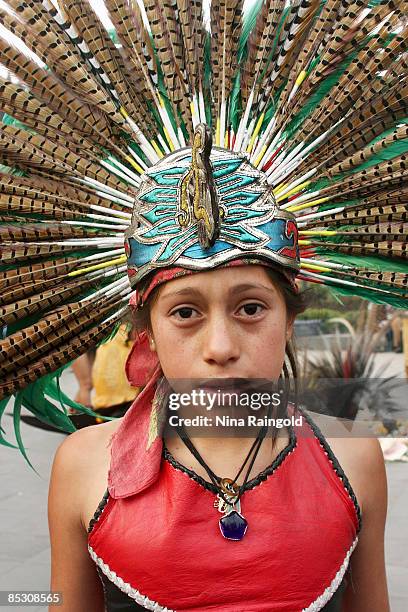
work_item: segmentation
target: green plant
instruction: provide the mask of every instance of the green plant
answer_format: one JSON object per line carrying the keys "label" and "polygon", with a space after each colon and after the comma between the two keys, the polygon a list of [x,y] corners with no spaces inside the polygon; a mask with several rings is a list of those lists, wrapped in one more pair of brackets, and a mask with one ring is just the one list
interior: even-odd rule
{"label": "green plant", "polygon": [[367,408],[374,417],[390,423],[394,420],[392,416],[398,406],[391,396],[392,391],[401,384],[395,377],[381,378],[383,369],[379,370],[375,365],[375,351],[380,336],[384,333],[382,329],[375,334],[370,334],[365,330],[350,337],[346,348],[342,349],[339,336],[329,345],[322,355],[316,358],[308,358],[304,365],[305,383],[303,387],[303,397],[307,399],[308,407],[314,411],[345,419],[354,420],[362,407]]}

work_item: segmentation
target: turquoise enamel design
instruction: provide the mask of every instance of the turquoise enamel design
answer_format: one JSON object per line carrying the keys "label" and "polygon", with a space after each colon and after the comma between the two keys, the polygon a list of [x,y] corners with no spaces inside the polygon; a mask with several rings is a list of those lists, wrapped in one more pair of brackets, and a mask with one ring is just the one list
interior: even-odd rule
{"label": "turquoise enamel design", "polygon": [[206,270],[242,256],[264,259],[291,268],[295,273],[299,267],[296,225],[292,214],[279,210],[265,175],[250,164],[245,157],[225,149],[213,147],[211,154],[212,174],[219,212],[219,234],[213,245],[205,248],[200,244],[197,225],[193,218],[183,225],[183,182],[192,168],[192,148],[186,148],[170,154],[145,172],[136,200],[131,226],[126,233],[126,244],[129,278],[133,286],[154,270],[175,265],[194,270]]}

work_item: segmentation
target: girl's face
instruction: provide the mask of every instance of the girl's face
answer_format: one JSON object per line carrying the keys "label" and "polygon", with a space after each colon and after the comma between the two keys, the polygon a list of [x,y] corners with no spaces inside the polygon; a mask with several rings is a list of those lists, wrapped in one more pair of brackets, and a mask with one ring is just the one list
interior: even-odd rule
{"label": "girl's face", "polygon": [[281,372],[285,355],[285,345],[291,334],[293,322],[288,320],[284,298],[271,282],[263,266],[249,265],[197,273],[170,281],[160,287],[157,299],[151,308],[151,323],[154,341],[163,372],[167,379],[238,378],[277,380]]}

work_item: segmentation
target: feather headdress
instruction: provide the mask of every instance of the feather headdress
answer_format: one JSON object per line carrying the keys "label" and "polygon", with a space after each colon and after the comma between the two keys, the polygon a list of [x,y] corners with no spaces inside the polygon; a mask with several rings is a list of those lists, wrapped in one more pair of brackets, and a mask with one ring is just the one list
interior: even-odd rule
{"label": "feather headdress", "polygon": [[125,313],[131,292],[122,238],[148,181],[179,151],[192,146],[199,124],[209,124],[218,158],[228,151],[248,169],[237,181],[256,175],[271,193],[282,214],[295,214],[299,235],[299,278],[382,303],[407,308],[408,96],[408,2],[399,0],[257,0],[243,18],[243,0],[211,0],[210,23],[206,23],[201,0],[105,0],[114,29],[108,32],[87,0],[9,0],[1,5],[0,111],[4,113],[0,136],[1,295],[0,390],[0,418],[11,395],[16,394],[14,413],[17,438],[20,446],[19,411],[24,404],[46,422],[72,429],[66,414],[52,403],[62,396],[51,374],[106,338]]}

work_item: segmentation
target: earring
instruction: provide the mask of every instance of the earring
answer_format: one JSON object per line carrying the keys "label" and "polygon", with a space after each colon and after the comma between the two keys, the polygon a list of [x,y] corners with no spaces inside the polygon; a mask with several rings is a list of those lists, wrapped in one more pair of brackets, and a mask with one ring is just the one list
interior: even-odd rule
{"label": "earring", "polygon": [[156,352],[156,347],[154,339],[150,339],[149,345],[150,343],[150,349],[154,352]]}

